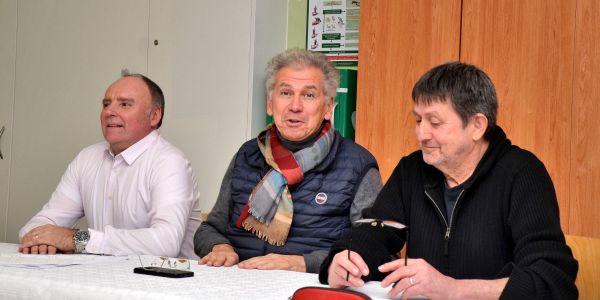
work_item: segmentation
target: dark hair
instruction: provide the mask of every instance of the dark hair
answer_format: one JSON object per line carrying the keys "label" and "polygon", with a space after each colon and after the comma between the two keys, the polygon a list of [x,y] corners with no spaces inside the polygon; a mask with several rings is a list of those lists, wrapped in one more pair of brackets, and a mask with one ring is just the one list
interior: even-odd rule
{"label": "dark hair", "polygon": [[161,118],[157,124],[157,128],[161,127],[164,116],[164,108],[165,104],[164,95],[161,88],[153,81],[144,75],[137,73],[130,73],[127,69],[123,69],[121,73],[122,78],[129,77],[134,77],[142,79],[148,88],[152,99],[152,101],[155,107],[159,107],[161,110]]}
{"label": "dark hair", "polygon": [[275,87],[276,76],[279,71],[286,67],[314,67],[320,70],[324,76],[324,94],[329,102],[333,100],[336,96],[340,78],[339,72],[334,65],[324,54],[303,49],[290,49],[273,57],[268,64],[265,71],[266,83],[266,90],[268,95],[270,96]]}
{"label": "dark hair", "polygon": [[449,99],[453,107],[461,118],[464,126],[468,124],[470,118],[476,114],[481,113],[486,116],[488,123],[484,136],[488,139],[496,125],[496,121],[498,104],[495,88],[491,80],[484,72],[473,65],[460,62],[450,62],[435,67],[423,75],[416,83],[412,92],[412,98],[415,103],[422,103],[429,104],[434,101],[439,101],[443,102]]}

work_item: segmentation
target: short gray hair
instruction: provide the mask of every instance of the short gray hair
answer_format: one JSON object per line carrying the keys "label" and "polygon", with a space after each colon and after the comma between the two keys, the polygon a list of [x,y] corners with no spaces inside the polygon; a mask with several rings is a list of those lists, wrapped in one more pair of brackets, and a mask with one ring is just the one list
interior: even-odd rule
{"label": "short gray hair", "polygon": [[324,80],[323,84],[324,88],[324,93],[327,99],[335,99],[339,82],[340,75],[332,62],[323,54],[302,49],[290,49],[273,57],[268,64],[265,70],[266,82],[266,90],[268,95],[270,96],[275,87],[277,73],[282,69],[286,67],[314,67],[320,70],[324,76]]}

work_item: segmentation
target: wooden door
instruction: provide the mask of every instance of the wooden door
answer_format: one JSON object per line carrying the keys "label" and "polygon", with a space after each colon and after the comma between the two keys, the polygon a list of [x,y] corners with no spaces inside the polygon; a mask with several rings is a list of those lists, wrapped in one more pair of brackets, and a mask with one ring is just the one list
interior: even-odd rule
{"label": "wooden door", "polygon": [[570,158],[571,164],[571,171],[569,181],[570,190],[569,233],[600,238],[600,203],[598,199],[600,192],[600,121],[600,2],[596,0],[579,0],[577,4],[575,32],[575,53],[573,78],[571,139],[569,146],[570,156],[564,156],[564,160]]}
{"label": "wooden door", "polygon": [[[440,53],[452,53],[441,58],[454,57],[479,66],[489,74],[496,86],[500,102],[498,124],[503,127],[514,144],[533,152],[544,162],[554,182],[560,208],[562,229],[567,233],[600,238],[600,202],[595,199],[600,192],[600,156],[596,152],[600,147],[600,122],[597,117],[600,112],[600,28],[597,21],[600,17],[600,2],[593,0],[562,0],[501,1],[467,0],[452,2],[438,2],[382,1],[363,1],[361,9],[361,39],[357,108],[357,141],[373,152],[380,163],[383,177],[387,178],[399,158],[416,148],[412,134],[412,119],[409,101],[410,90],[417,77],[430,67],[441,62]],[[435,24],[446,24],[442,29],[453,32],[458,29],[460,39],[449,33],[435,36],[430,33]],[[441,15],[433,18],[431,13],[446,5]],[[460,23],[442,22],[460,17]]]}
{"label": "wooden door", "polygon": [[459,59],[460,18],[460,0],[444,1],[423,1],[419,0],[407,1],[361,1],[360,42],[357,96],[356,141],[371,151],[377,159],[384,182],[388,178],[401,157],[409,154],[418,148],[414,132],[414,121],[411,96],[412,88],[416,80],[426,71],[437,64]]}
{"label": "wooden door", "polygon": [[513,143],[532,152],[543,161],[553,180],[557,194],[561,215],[561,224],[564,229],[568,229],[570,204],[569,197],[571,163],[569,157],[572,139],[571,132],[571,110],[573,102],[573,68],[575,17],[576,1],[553,0],[505,1],[463,0],[461,47],[461,61],[479,66],[490,76],[496,87],[499,101],[498,123],[505,131]]}

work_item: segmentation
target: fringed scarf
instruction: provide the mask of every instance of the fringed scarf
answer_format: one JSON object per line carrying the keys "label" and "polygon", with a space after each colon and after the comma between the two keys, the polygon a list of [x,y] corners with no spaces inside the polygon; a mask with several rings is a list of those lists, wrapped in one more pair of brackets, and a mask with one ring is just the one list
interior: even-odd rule
{"label": "fringed scarf", "polygon": [[299,183],[304,179],[304,174],[322,162],[329,152],[333,141],[335,130],[331,128],[331,124],[328,120],[322,128],[318,139],[310,146],[293,153],[282,145],[275,130],[275,124],[268,127],[258,135],[257,140],[260,150],[268,165],[272,167],[265,175],[253,190],[236,224],[237,228],[244,228],[272,245],[281,246],[285,244],[291,226],[293,215],[293,204],[291,195],[288,188]]}

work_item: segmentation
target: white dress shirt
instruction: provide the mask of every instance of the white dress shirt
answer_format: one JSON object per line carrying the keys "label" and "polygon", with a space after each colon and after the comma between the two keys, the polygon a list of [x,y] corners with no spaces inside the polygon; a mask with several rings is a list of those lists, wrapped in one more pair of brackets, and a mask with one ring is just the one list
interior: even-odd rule
{"label": "white dress shirt", "polygon": [[69,165],[58,186],[47,204],[20,231],[20,239],[33,228],[46,224],[72,228],[81,217],[85,216],[89,227],[90,239],[85,249],[88,253],[118,255],[145,254],[198,259],[193,250],[193,236],[201,221],[198,205],[199,196],[196,179],[190,163],[179,149],[161,137],[157,131],[153,131],[145,137],[116,156],[111,153],[108,143],[104,142],[84,148]]}

